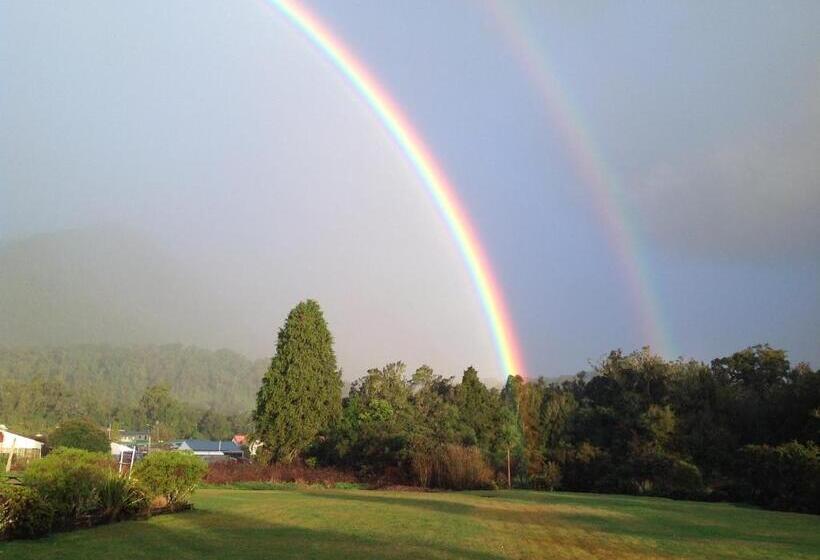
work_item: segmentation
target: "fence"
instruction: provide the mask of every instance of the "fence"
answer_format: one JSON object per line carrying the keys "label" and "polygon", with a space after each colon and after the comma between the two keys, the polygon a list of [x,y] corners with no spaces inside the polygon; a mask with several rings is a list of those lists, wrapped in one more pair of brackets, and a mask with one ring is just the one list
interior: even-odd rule
{"label": "fence", "polygon": [[[23,448],[21,449],[13,449],[13,456],[11,466],[11,470],[18,470],[23,469],[31,462],[40,458],[41,456],[41,450],[35,448],[31,449]],[[2,452],[0,455],[0,470],[5,470],[9,456],[9,452]]]}

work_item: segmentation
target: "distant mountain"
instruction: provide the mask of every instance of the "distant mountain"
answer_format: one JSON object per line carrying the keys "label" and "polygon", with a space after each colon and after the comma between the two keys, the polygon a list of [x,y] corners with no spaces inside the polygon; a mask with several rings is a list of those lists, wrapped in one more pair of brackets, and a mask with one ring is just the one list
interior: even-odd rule
{"label": "distant mountain", "polygon": [[167,384],[179,401],[225,413],[247,412],[253,408],[256,393],[268,364],[267,360],[252,361],[234,352],[227,350],[212,351],[194,347],[178,345],[148,346],[120,348],[103,345],[77,345],[68,347],[14,348],[0,348],[0,387],[5,379],[26,382],[37,379],[59,382],[75,395],[91,395],[109,407],[134,405],[149,385]]}
{"label": "distant mountain", "polygon": [[116,227],[71,230],[0,242],[0,379],[30,380],[36,377],[58,380],[74,393],[92,392],[108,402],[133,402],[149,384],[168,383],[182,401],[227,412],[249,411],[268,360],[251,360],[230,350],[207,350],[200,347],[219,349],[239,337],[226,316],[231,297],[214,292],[190,261],[173,256],[140,232]]}

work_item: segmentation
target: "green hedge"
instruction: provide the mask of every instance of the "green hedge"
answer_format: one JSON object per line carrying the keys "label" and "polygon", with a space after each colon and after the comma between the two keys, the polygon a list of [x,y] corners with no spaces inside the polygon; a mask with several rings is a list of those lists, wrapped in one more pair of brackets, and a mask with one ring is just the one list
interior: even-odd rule
{"label": "green hedge", "polygon": [[164,498],[169,508],[173,510],[185,505],[188,499],[207,472],[207,465],[203,460],[189,453],[156,451],[151,453],[135,465],[132,475],[153,498],[159,497]]}
{"label": "green hedge", "polygon": [[0,483],[0,539],[21,538],[32,538],[48,534],[51,530],[54,514],[54,510],[36,490],[26,487]]}
{"label": "green hedge", "polygon": [[734,489],[734,498],[774,509],[812,513],[820,513],[820,448],[812,442],[805,443],[791,442],[774,447],[766,445],[749,445],[741,449],[736,461],[736,477],[739,482]]}
{"label": "green hedge", "polygon": [[110,455],[69,448],[59,448],[44,458],[31,464],[23,475],[21,487],[0,481],[0,539],[31,538],[47,534],[53,529],[69,529],[128,519],[149,514],[152,498],[162,497],[170,511],[181,509],[204,476],[207,467],[202,460],[190,454],[172,452],[154,452],[137,464],[130,477],[117,474]]}
{"label": "green hedge", "polygon": [[41,460],[32,463],[24,473],[23,480],[25,485],[35,490],[53,507],[55,515],[54,520],[56,527],[65,528],[77,525],[89,525],[94,522],[95,514],[100,510],[100,488],[105,484],[113,470],[113,462],[109,455],[70,448],[59,448]]}

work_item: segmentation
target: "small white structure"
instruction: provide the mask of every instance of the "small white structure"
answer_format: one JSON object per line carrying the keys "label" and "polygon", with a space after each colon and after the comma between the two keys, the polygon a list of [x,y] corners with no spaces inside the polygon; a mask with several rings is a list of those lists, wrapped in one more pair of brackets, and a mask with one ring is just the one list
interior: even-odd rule
{"label": "small white structure", "polygon": [[118,466],[118,470],[121,474],[125,468],[130,472],[130,470],[133,466],[135,458],[135,449],[121,443],[111,442],[110,445],[111,455],[116,458]]}
{"label": "small white structure", "polygon": [[251,457],[255,457],[259,449],[264,446],[263,442],[259,440],[254,440],[249,446],[249,452]]}
{"label": "small white structure", "polygon": [[33,439],[9,431],[5,425],[0,424],[0,454],[7,456],[5,465],[0,464],[0,468],[5,467],[6,471],[10,470],[13,462],[20,463],[24,463],[41,457],[43,443]]}

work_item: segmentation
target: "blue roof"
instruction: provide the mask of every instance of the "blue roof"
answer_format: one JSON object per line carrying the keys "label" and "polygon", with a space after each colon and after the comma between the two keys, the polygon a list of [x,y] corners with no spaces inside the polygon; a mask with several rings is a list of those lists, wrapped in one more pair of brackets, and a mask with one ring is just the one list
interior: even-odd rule
{"label": "blue roof", "polygon": [[188,439],[177,442],[180,445],[185,444],[195,452],[199,451],[204,452],[213,452],[220,451],[230,453],[240,453],[243,451],[232,440],[220,440],[222,441],[208,440]]}

